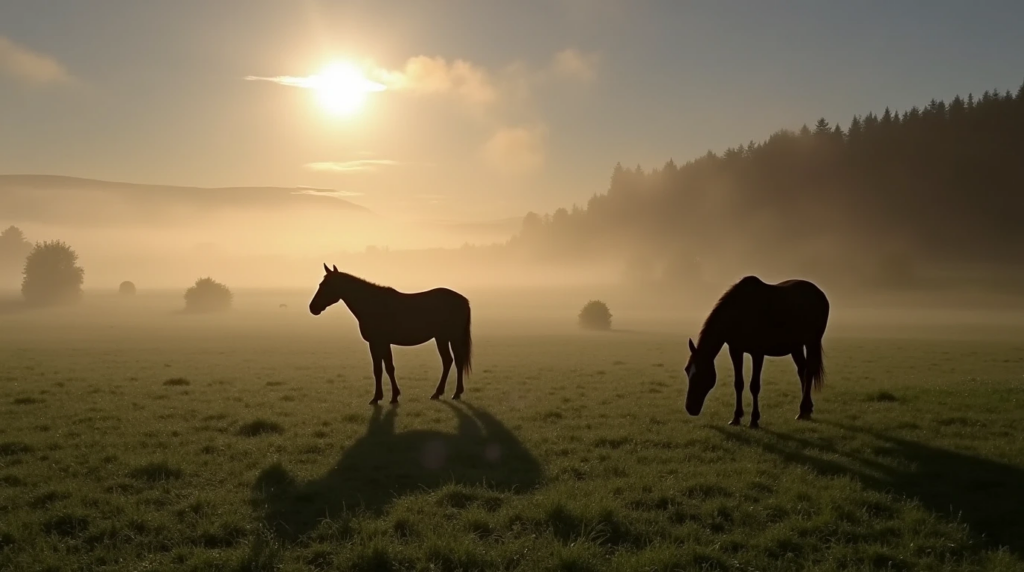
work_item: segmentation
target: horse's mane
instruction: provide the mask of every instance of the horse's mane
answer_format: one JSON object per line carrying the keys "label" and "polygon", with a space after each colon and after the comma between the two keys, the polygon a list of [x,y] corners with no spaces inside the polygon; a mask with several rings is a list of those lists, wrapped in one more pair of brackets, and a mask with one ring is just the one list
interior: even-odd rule
{"label": "horse's mane", "polygon": [[340,272],[341,275],[351,282],[359,286],[367,287],[374,289],[389,291],[397,291],[392,287],[378,284],[346,272]]}
{"label": "horse's mane", "polygon": [[698,335],[697,345],[699,346],[701,341],[711,328],[715,327],[721,317],[726,305],[731,301],[733,294],[742,286],[758,279],[748,276],[733,284],[717,301],[705,320]]}

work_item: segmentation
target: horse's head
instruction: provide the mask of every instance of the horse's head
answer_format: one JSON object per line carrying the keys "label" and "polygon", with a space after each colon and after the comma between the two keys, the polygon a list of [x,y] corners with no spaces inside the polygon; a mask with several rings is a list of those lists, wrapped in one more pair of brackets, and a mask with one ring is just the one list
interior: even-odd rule
{"label": "horse's head", "polygon": [[690,355],[684,370],[688,379],[688,387],[685,404],[686,411],[693,416],[699,415],[708,394],[715,385],[717,377],[715,367],[714,358],[698,351],[691,339],[688,343],[689,345]]}
{"label": "horse's head", "polygon": [[310,313],[316,316],[320,314],[328,307],[338,302],[341,298],[341,284],[342,274],[336,267],[330,268],[324,263],[325,275],[309,305]]}

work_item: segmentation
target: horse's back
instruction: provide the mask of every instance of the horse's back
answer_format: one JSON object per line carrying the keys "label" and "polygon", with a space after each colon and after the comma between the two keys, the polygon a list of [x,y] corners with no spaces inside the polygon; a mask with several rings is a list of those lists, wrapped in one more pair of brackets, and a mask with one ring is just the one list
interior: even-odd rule
{"label": "horse's back", "polygon": [[823,335],[828,319],[830,311],[830,304],[826,295],[815,283],[804,279],[791,279],[773,285],[783,299],[788,312],[813,331],[815,336]]}
{"label": "horse's back", "polygon": [[824,333],[830,309],[827,297],[817,285],[810,281],[802,279],[792,279],[772,284],[766,282],[755,276],[746,276],[735,285],[733,294],[741,300],[743,322],[747,323],[745,336],[754,335],[754,332],[770,333],[771,337],[786,338],[797,338],[820,337]]}

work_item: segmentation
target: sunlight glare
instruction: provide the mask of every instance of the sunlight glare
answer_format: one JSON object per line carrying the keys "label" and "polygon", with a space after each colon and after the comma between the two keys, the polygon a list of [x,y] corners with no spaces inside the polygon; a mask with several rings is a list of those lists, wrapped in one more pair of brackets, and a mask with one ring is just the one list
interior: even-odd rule
{"label": "sunlight glare", "polygon": [[310,78],[321,105],[327,111],[335,115],[347,116],[358,112],[366,101],[368,93],[382,91],[386,89],[384,85],[370,80],[354,65],[347,63],[336,63],[329,66],[317,75]]}

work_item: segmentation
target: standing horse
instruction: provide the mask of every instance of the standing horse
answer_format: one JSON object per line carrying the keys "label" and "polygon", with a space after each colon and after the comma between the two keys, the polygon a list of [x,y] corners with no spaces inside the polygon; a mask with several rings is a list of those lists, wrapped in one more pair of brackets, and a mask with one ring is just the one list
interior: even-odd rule
{"label": "standing horse", "polygon": [[343,301],[358,321],[361,336],[369,345],[375,381],[375,393],[370,405],[376,405],[384,396],[382,386],[382,374],[385,370],[390,380],[392,393],[391,403],[396,404],[401,393],[397,385],[391,345],[412,346],[423,344],[434,338],[441,358],[443,369],[439,383],[431,399],[437,399],[444,393],[447,379],[453,360],[456,367],[457,383],[452,399],[459,400],[464,391],[463,378],[471,372],[472,347],[470,306],[467,298],[449,289],[439,288],[417,293],[402,293],[393,288],[377,285],[324,264],[325,275],[308,307],[315,316],[339,301]]}
{"label": "standing horse", "polygon": [[731,425],[739,425],[744,413],[742,404],[743,380],[743,353],[751,354],[753,368],[750,384],[753,403],[750,427],[758,428],[760,416],[759,406],[760,378],[765,356],[780,357],[791,355],[796,365],[802,389],[802,398],[798,420],[810,419],[813,411],[811,389],[820,390],[824,382],[824,368],[822,342],[828,319],[830,307],[827,297],[815,284],[804,280],[790,280],[774,284],[767,284],[755,276],[747,276],[731,287],[719,300],[704,323],[696,345],[689,339],[690,356],[685,367],[688,385],[685,407],[689,415],[698,416],[708,394],[716,383],[715,358],[727,343],[735,374],[736,407]]}

